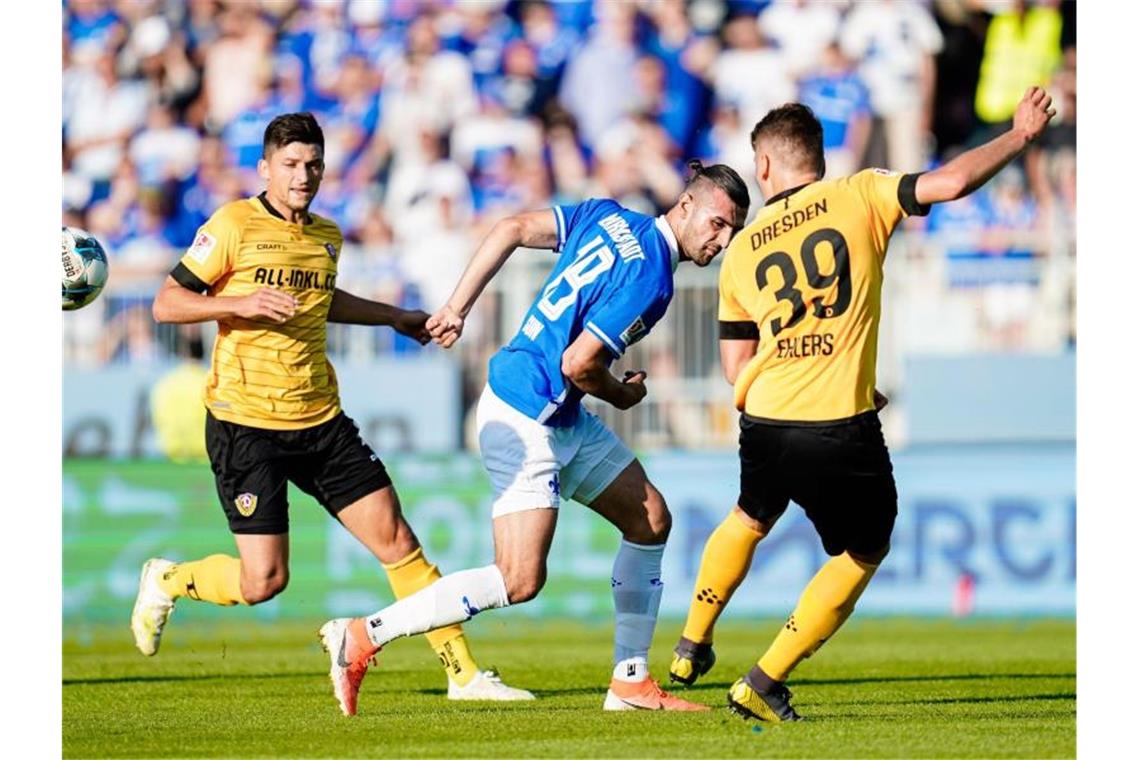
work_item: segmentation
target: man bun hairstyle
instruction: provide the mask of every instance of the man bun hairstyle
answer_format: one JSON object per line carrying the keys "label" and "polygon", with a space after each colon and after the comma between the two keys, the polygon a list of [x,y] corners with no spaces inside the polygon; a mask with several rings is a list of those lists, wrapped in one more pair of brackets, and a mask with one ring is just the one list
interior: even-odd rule
{"label": "man bun hairstyle", "polygon": [[825,174],[822,125],[809,107],[801,103],[787,103],[769,111],[754,127],[751,133],[751,145],[755,151],[761,139],[773,143],[774,150],[778,152],[782,161],[795,168],[800,168],[814,172],[818,178]]}
{"label": "man bun hairstyle", "polygon": [[309,112],[283,114],[276,117],[266,127],[263,140],[263,158],[268,159],[271,153],[293,142],[319,146],[323,154],[324,144],[324,137],[322,129],[313,114]]}
{"label": "man bun hairstyle", "polygon": [[722,164],[717,164],[706,166],[698,159],[689,159],[686,164],[692,173],[685,186],[685,191],[690,191],[697,183],[708,182],[721,189],[737,207],[746,213],[750,204],[750,196],[746,185],[738,173],[729,166]]}

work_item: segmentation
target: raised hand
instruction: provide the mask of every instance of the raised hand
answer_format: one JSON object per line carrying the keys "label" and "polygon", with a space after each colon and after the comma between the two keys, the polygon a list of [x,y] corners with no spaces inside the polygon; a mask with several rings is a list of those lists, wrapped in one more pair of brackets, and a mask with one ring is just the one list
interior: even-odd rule
{"label": "raised hand", "polygon": [[1029,88],[1018,105],[1013,120],[1013,128],[1021,131],[1030,142],[1035,141],[1044,131],[1050,119],[1056,115],[1056,109],[1051,108],[1052,99],[1044,89],[1040,87],[1034,86]]}
{"label": "raised hand", "polygon": [[465,319],[446,304],[428,319],[425,326],[430,338],[443,347],[448,349],[458,340],[462,333]]}

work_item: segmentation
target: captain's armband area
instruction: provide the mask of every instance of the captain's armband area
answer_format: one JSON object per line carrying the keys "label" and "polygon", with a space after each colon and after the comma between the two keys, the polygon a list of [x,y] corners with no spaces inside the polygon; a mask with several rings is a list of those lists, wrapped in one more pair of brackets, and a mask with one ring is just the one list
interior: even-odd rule
{"label": "captain's armband area", "polygon": [[917,181],[921,173],[904,174],[898,185],[898,198],[901,208],[910,216],[926,216],[931,210],[931,204],[919,204],[916,195],[916,189]]}
{"label": "captain's armband area", "polygon": [[206,292],[209,286],[196,275],[183,263],[179,262],[169,275],[184,288],[200,294]]}
{"label": "captain's armband area", "polygon": [[722,321],[718,322],[718,337],[722,340],[758,340],[760,336],[758,327],[753,321]]}

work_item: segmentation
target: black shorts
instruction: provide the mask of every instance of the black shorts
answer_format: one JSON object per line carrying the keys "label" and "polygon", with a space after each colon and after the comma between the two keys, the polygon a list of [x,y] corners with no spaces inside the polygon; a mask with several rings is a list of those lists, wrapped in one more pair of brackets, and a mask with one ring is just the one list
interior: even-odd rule
{"label": "black shorts", "polygon": [[274,430],[250,427],[217,419],[207,411],[206,426],[206,445],[220,500],[229,522],[231,532],[238,534],[280,534],[288,532],[287,480],[314,497],[333,516],[362,497],[391,485],[391,481],[384,465],[362,438],[355,423],[343,413],[320,425],[298,430]]}
{"label": "black shorts", "polygon": [[884,441],[877,412],[871,411],[843,421],[823,423],[796,423],[760,420],[743,414],[740,424],[741,493],[737,504],[754,519],[773,523],[786,509],[791,499],[802,507],[820,535],[825,551],[833,557],[849,550],[859,556],[873,556],[888,545],[897,513],[897,493],[889,454]]}

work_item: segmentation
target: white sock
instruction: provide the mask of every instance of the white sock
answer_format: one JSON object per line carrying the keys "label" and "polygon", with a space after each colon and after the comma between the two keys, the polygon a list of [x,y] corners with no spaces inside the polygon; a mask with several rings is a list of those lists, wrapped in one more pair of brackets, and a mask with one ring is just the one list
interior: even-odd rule
{"label": "white sock", "polygon": [[646,665],[662,595],[661,566],[664,544],[641,545],[622,540],[613,568],[612,583],[615,611],[614,678],[636,681],[642,680],[649,674]]}
{"label": "white sock", "polygon": [[646,659],[642,657],[632,657],[618,662],[614,667],[612,675],[614,679],[634,683],[639,683],[649,677],[648,665]]}
{"label": "white sock", "polygon": [[374,645],[381,646],[396,638],[418,634],[453,624],[464,622],[482,610],[505,607],[509,605],[504,579],[498,567],[494,564],[480,568],[467,570],[445,575],[431,585],[394,603],[365,619],[368,636]]}

